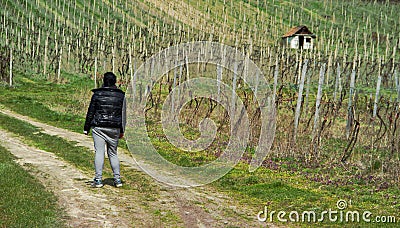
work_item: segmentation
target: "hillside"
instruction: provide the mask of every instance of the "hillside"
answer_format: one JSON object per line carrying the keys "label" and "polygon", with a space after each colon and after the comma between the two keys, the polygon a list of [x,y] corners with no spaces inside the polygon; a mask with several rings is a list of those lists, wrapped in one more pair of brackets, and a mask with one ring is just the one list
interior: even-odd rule
{"label": "hillside", "polygon": [[[400,133],[398,127],[400,120],[400,6],[399,1],[281,0],[171,0],[167,1],[151,0],[73,0],[19,0],[11,1],[1,0],[0,19],[0,108],[11,114],[0,116],[1,128],[27,139],[27,145],[40,140],[40,149],[47,150],[47,141],[52,142],[57,136],[39,134],[24,122],[18,122],[11,118],[13,112],[53,126],[75,132],[78,141],[91,94],[90,90],[101,85],[103,72],[114,71],[118,77],[118,85],[129,95],[138,93],[146,103],[144,115],[146,130],[153,147],[168,161],[183,167],[198,167],[215,160],[225,152],[231,141],[233,129],[243,126],[244,136],[248,136],[248,143],[236,167],[223,177],[207,185],[215,194],[226,193],[226,202],[246,205],[241,210],[253,209],[239,221],[253,219],[256,225],[255,213],[265,205],[284,210],[321,210],[338,207],[334,204],[345,198],[353,210],[372,210],[374,214],[398,215],[400,205],[398,200],[400,181]],[[245,60],[229,69],[209,61],[189,64],[183,60],[174,68],[150,82],[137,77],[138,68],[145,62],[150,75],[169,63],[154,64],[152,56],[162,50],[192,41],[213,41],[228,45],[251,60],[259,71],[246,75],[249,64]],[[282,45],[282,36],[298,25],[305,25],[315,36],[313,49],[290,49]],[[188,219],[184,220],[186,206],[197,203],[183,201],[178,197],[175,210],[162,219],[173,219],[167,224],[193,225],[196,211],[200,211],[204,218],[210,217],[206,200],[193,207]],[[212,120],[217,131],[206,150],[190,151],[192,145],[177,146],[170,139],[197,140],[203,135],[201,124],[206,119]],[[253,173],[248,172],[250,162],[261,146],[263,127],[273,121],[272,145],[260,167]],[[168,135],[163,124],[168,99],[183,105],[175,117],[179,117],[177,135]],[[230,106],[216,102],[220,97],[240,100],[245,114],[232,117]],[[78,168],[81,160],[91,160],[91,150],[86,146],[83,158],[50,150]],[[127,181],[133,183],[139,176],[151,184],[155,181],[142,172],[132,170],[127,166]],[[188,82],[201,76],[216,82],[197,91]],[[265,106],[276,111],[270,119],[262,119]],[[231,208],[227,213],[231,222],[237,215],[231,207],[225,203],[223,208]],[[267,91],[262,101],[256,94],[263,88]],[[123,140],[120,147],[128,150],[129,135],[127,141]],[[148,213],[162,217],[159,211],[152,211],[145,205]],[[151,206],[157,206],[158,200],[152,198]],[[14,129],[10,122],[14,121],[20,126]],[[175,195],[166,189],[165,196]],[[239,125],[243,118],[248,125]],[[174,91],[179,93],[176,97],[171,95]],[[224,219],[215,219],[222,224]],[[135,128],[132,133],[141,132]]]}
{"label": "hillside", "polygon": [[76,69],[85,72],[93,67],[95,57],[102,61],[111,62],[111,56],[113,52],[118,66],[124,62],[123,57],[131,47],[134,57],[145,58],[161,48],[174,44],[195,40],[215,40],[241,47],[252,45],[260,47],[261,51],[271,45],[275,46],[280,43],[280,37],[292,27],[306,24],[317,36],[317,55],[352,53],[356,50],[361,55],[391,57],[400,45],[398,35],[400,31],[397,15],[399,4],[390,2],[380,3],[376,1],[281,1],[277,0],[251,1],[218,1],[214,0],[198,1],[134,1],[52,1],[2,1],[1,20],[1,39],[4,54],[13,46],[15,61],[40,68],[40,72],[45,72],[43,64],[52,69],[57,68],[57,56],[62,55],[63,70],[71,61],[75,61]]}

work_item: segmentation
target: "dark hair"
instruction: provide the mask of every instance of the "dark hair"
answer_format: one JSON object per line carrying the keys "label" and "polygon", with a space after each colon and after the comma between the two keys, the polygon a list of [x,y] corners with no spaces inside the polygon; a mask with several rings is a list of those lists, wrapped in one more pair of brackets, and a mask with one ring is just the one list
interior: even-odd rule
{"label": "dark hair", "polygon": [[108,72],[104,74],[103,82],[103,86],[105,87],[109,87],[114,86],[116,82],[116,78],[115,74],[111,72]]}

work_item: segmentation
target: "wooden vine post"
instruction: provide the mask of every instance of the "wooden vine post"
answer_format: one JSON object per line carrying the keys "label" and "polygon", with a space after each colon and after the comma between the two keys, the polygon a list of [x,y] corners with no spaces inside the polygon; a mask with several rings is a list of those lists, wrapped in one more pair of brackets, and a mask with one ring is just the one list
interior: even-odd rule
{"label": "wooden vine post", "polygon": [[11,46],[10,53],[9,69],[9,82],[10,88],[13,84],[13,49]]}

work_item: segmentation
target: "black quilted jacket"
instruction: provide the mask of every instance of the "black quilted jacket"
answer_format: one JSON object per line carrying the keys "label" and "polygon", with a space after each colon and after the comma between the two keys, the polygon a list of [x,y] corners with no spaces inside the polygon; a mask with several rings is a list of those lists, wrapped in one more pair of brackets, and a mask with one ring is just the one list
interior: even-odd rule
{"label": "black quilted jacket", "polygon": [[93,93],[90,104],[87,112],[86,119],[84,127],[84,131],[90,132],[89,131],[91,127],[101,127],[120,128],[122,133],[124,132],[123,119],[123,115],[124,101],[125,93],[121,90],[116,87],[101,87],[103,88],[93,89]]}

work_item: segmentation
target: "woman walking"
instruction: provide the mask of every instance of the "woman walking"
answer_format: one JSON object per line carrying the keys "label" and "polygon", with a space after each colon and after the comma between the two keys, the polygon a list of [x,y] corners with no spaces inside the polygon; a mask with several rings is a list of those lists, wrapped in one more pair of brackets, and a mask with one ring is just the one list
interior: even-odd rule
{"label": "woman walking", "polygon": [[95,153],[94,165],[95,167],[95,178],[94,176],[93,186],[98,188],[103,187],[102,174],[104,163],[105,152],[107,152],[110,163],[113,172],[114,184],[117,188],[122,186],[120,175],[120,166],[117,151],[118,141],[124,136],[125,120],[125,93],[116,86],[116,77],[111,71],[104,74],[103,83],[104,81],[103,87],[92,90],[93,94],[91,100],[87,113],[84,128],[84,134],[87,135],[92,127],[92,135],[94,143]]}

